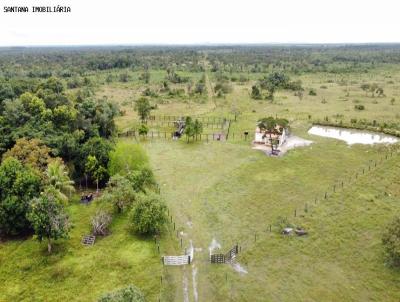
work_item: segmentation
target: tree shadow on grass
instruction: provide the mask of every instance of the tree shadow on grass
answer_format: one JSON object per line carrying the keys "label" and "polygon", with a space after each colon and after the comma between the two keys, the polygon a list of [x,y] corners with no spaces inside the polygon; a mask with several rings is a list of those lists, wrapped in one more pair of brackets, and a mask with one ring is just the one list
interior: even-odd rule
{"label": "tree shadow on grass", "polygon": [[25,241],[31,239],[33,235],[33,231],[31,230],[27,230],[17,235],[11,235],[1,234],[0,232],[0,243],[10,242]]}

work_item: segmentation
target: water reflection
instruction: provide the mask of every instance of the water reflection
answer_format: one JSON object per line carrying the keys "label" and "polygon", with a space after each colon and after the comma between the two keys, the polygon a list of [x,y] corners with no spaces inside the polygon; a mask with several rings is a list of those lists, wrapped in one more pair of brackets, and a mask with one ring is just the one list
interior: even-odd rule
{"label": "water reflection", "polygon": [[348,145],[357,144],[393,144],[399,142],[399,139],[393,136],[388,135],[384,134],[379,134],[367,131],[339,128],[324,126],[314,126],[309,129],[308,133],[311,134],[331,138],[337,139],[345,141]]}

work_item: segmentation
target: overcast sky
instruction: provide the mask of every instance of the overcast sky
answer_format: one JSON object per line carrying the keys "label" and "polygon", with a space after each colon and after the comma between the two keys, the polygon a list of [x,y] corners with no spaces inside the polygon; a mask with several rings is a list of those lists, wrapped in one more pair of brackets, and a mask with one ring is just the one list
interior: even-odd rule
{"label": "overcast sky", "polygon": [[[19,45],[138,44],[189,44],[220,43],[353,43],[376,42],[400,42],[400,0],[249,0],[126,0],[0,0],[0,46]],[[58,4],[72,7],[72,12],[67,14],[47,13],[4,13],[4,6],[33,6],[31,5],[53,6]]]}

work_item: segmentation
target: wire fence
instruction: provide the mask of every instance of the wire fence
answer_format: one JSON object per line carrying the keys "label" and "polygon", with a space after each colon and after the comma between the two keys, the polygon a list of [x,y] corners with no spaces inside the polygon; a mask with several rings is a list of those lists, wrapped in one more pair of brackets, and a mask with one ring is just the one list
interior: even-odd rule
{"label": "wire fence", "polygon": [[[316,195],[313,200],[304,201],[303,206],[301,207],[295,207],[290,210],[280,217],[285,217],[285,221],[289,221],[288,218],[291,217],[300,219],[311,213],[313,209],[323,202],[329,200],[336,194],[340,193],[356,184],[359,179],[374,171],[386,162],[392,159],[400,154],[400,146],[392,146],[386,153],[375,160],[371,160],[355,171],[354,171],[348,176],[343,177],[334,183],[325,190]],[[237,238],[232,238],[229,244],[239,244],[239,254],[245,249],[252,249],[256,243],[266,235],[275,232],[280,232],[282,231],[273,221],[264,225],[260,233],[260,229],[249,232],[248,235],[241,236]]]}
{"label": "wire fence", "polygon": [[[225,133],[225,131],[219,131],[221,132],[204,133],[189,137],[190,141],[202,141],[206,142],[215,141],[235,141],[252,142],[254,137],[250,135],[251,131],[244,131],[240,133],[234,132],[229,133]],[[118,138],[128,138],[130,137],[138,139],[148,139],[155,140],[153,139],[176,140],[184,140],[188,138],[184,134],[180,139],[174,138],[174,132],[160,131],[150,131],[145,134],[140,134],[134,130],[123,132],[118,134]]]}

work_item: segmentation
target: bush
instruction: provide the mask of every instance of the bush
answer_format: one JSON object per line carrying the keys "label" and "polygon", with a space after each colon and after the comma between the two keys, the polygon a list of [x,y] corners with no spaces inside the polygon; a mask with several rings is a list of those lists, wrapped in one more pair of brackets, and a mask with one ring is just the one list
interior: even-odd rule
{"label": "bush", "polygon": [[144,302],[146,301],[144,296],[140,289],[132,285],[129,285],[128,287],[117,290],[106,294],[101,297],[98,301],[99,302]]}
{"label": "bush", "polygon": [[142,93],[143,96],[156,97],[158,96],[157,93],[149,88],[146,88]]}
{"label": "bush", "polygon": [[134,170],[137,170],[144,165],[148,164],[148,158],[143,148],[138,144],[130,142],[121,142],[116,145],[114,150],[110,154],[110,159],[108,167],[109,173],[111,176],[117,174],[125,175]]}
{"label": "bush", "polygon": [[356,105],[354,106],[355,110],[360,110],[358,111],[365,110],[365,106],[363,105]]}
{"label": "bush", "polygon": [[147,136],[147,135],[149,131],[149,127],[147,125],[143,124],[142,123],[138,129],[138,132],[140,136],[145,136],[143,137]]}
{"label": "bush", "polygon": [[312,96],[316,96],[317,94],[315,90],[314,89],[310,89],[309,91],[309,95]]}
{"label": "bush", "polygon": [[160,196],[154,193],[151,193],[147,195],[142,194],[138,196],[138,202],[132,210],[131,214],[130,219],[132,225],[132,229],[136,232],[143,235],[150,235],[160,233],[164,225],[167,221],[166,210],[167,208],[164,202],[160,197]]}
{"label": "bush", "polygon": [[260,100],[262,97],[260,88],[258,86],[254,85],[255,86],[252,86],[251,98],[258,100]]}
{"label": "bush", "polygon": [[226,82],[218,82],[215,86],[214,91],[223,95],[223,94],[227,94],[232,92],[233,90],[233,86]]}
{"label": "bush", "polygon": [[99,203],[101,203],[108,208],[112,207],[120,213],[129,208],[136,199],[136,195],[132,183],[125,177],[118,174],[112,176],[107,184],[106,188],[104,192],[98,200]]}
{"label": "bush", "polygon": [[98,236],[104,236],[108,234],[108,228],[112,221],[112,217],[111,214],[104,210],[98,210],[92,218],[91,221],[92,231],[93,235]]}
{"label": "bush", "polygon": [[386,255],[393,266],[400,266],[400,216],[398,217],[397,217],[387,226],[385,231],[382,237],[382,241]]}
{"label": "bush", "polygon": [[127,177],[131,184],[134,191],[139,192],[146,192],[146,189],[154,187],[156,185],[156,181],[155,180],[154,175],[151,169],[145,166],[143,167],[142,167],[138,170],[131,171],[127,176]]}

